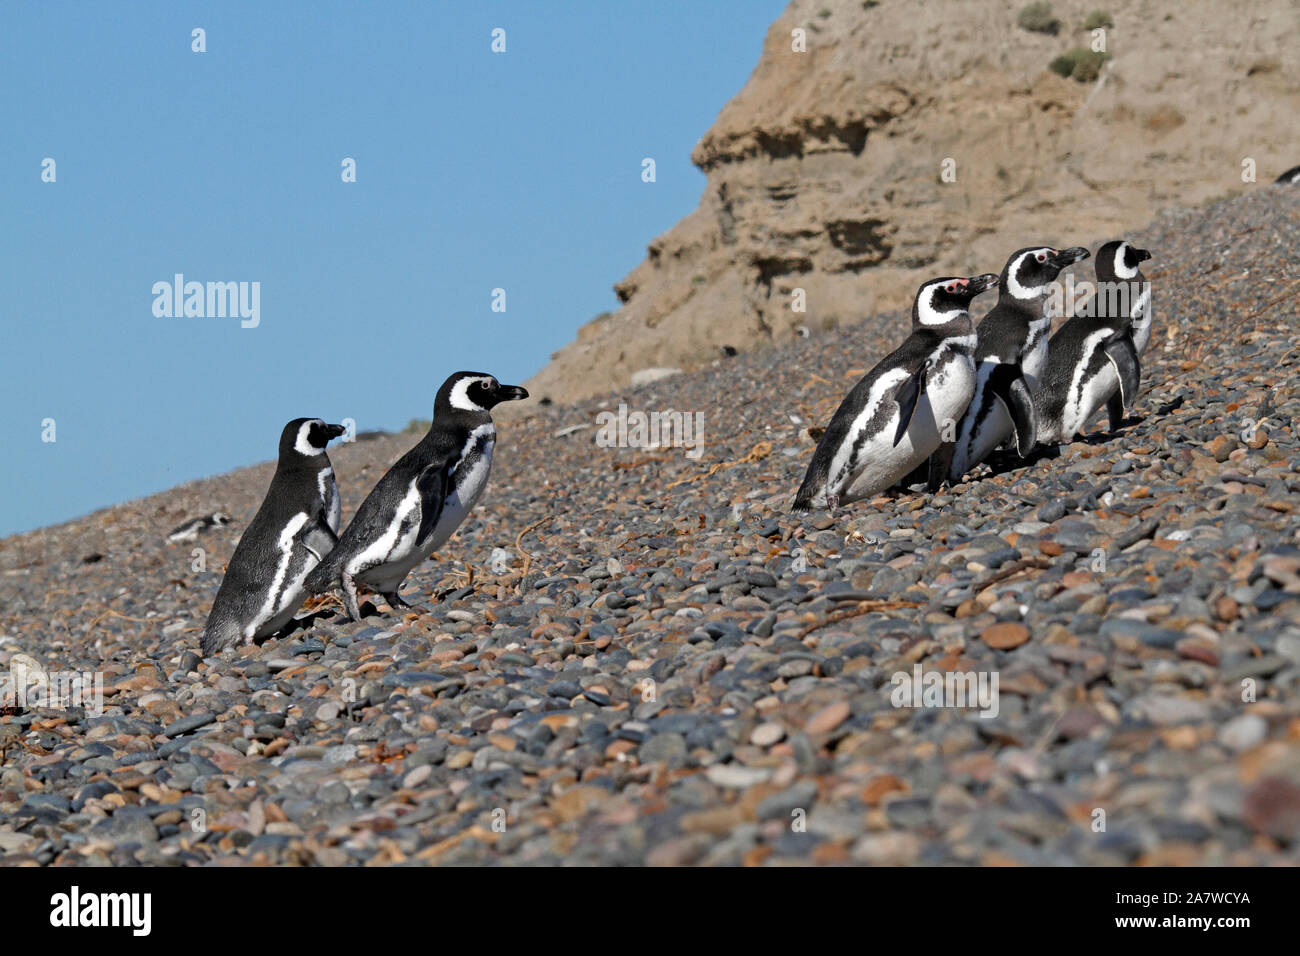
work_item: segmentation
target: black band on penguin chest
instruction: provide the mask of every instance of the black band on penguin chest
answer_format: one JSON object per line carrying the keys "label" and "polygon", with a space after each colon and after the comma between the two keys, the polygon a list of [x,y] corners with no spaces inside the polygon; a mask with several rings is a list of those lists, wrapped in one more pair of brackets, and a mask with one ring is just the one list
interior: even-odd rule
{"label": "black band on penguin chest", "polygon": [[471,473],[476,465],[483,457],[488,444],[494,441],[495,433],[484,433],[476,436],[473,443],[454,467],[450,479],[453,488],[459,488],[461,482],[465,476]]}

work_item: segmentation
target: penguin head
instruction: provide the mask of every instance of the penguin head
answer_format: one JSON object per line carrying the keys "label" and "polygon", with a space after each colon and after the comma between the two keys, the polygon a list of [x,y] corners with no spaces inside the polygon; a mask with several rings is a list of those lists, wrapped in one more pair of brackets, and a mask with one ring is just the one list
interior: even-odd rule
{"label": "penguin head", "polygon": [[1001,276],[1002,293],[1018,300],[1036,300],[1049,294],[1049,285],[1054,282],[1062,270],[1074,263],[1088,258],[1090,254],[1086,248],[1076,247],[1060,250],[1053,247],[1026,247],[1013,253],[1007,262]]}
{"label": "penguin head", "polygon": [[444,411],[478,414],[488,414],[493,407],[503,402],[528,398],[528,392],[520,386],[503,385],[493,376],[485,373],[462,371],[451,375],[440,388],[435,401],[435,418]]}
{"label": "penguin head", "polygon": [[983,274],[972,277],[942,277],[930,280],[921,286],[916,296],[913,311],[913,325],[933,326],[942,325],[968,312],[971,303],[977,295],[998,285],[999,278],[992,274]]}
{"label": "penguin head", "polygon": [[280,439],[279,452],[282,459],[287,455],[310,457],[324,454],[329,441],[342,435],[346,430],[343,425],[329,424],[320,419],[312,418],[298,418],[285,425]]}
{"label": "penguin head", "polygon": [[228,514],[221,512],[215,512],[208,519],[212,526],[219,527],[223,527],[229,524],[232,519]]}
{"label": "penguin head", "polygon": [[1098,249],[1095,259],[1096,277],[1102,281],[1127,281],[1139,278],[1140,263],[1150,259],[1153,255],[1147,250],[1138,248],[1124,240],[1114,240],[1104,244]]}

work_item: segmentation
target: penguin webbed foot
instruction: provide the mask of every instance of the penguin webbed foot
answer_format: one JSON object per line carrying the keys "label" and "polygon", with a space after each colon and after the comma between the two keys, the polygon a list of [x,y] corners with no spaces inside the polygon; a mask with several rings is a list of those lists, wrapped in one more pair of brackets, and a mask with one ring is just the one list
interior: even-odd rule
{"label": "penguin webbed foot", "polygon": [[402,608],[409,608],[413,606],[404,600],[396,589],[390,592],[381,592],[381,596],[387,603],[391,609],[395,611]]}

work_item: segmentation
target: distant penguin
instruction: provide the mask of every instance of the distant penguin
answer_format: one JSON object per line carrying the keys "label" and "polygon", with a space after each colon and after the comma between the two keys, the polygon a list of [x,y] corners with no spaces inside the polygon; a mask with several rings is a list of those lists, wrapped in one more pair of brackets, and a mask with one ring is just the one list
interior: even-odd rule
{"label": "distant penguin", "polygon": [[791,509],[796,512],[835,507],[882,492],[941,448],[945,420],[955,424],[975,391],[973,351],[976,340],[968,309],[974,297],[998,284],[997,276],[987,274],[968,279],[952,277],[934,279],[921,286],[913,304],[912,331],[903,344],[867,373],[843,400],[820,439]]}
{"label": "distant penguin", "polygon": [[183,542],[196,540],[201,533],[212,527],[223,527],[231,522],[230,516],[221,512],[216,512],[211,514],[189,519],[176,527],[167,536],[167,542]]}
{"label": "distant penguin", "polygon": [[1095,267],[1100,292],[1104,289],[1110,298],[1117,299],[1116,304],[1107,304],[1108,311],[1115,312],[1121,305],[1127,313],[1132,341],[1139,357],[1144,353],[1150,341],[1152,330],[1151,290],[1149,282],[1139,268],[1140,263],[1151,258],[1151,254],[1126,242],[1113,241],[1102,246],[1098,251]]}
{"label": "distant penguin", "polygon": [[1295,185],[1300,184],[1300,166],[1296,166],[1283,173],[1275,180],[1275,184],[1282,184]]}
{"label": "distant penguin", "polygon": [[[1140,380],[1139,350],[1133,339],[1132,312],[1140,302],[1149,310],[1150,295],[1146,283],[1120,278],[1120,271],[1138,277],[1137,264],[1152,257],[1148,251],[1118,240],[1101,245],[1094,258],[1097,282],[1096,294],[1050,340],[1047,365],[1036,398],[1038,440],[1045,443],[1068,442],[1081,431],[1099,408],[1107,406],[1111,431],[1117,430],[1136,396]],[[1149,316],[1145,326],[1149,335]]]}
{"label": "distant penguin", "polygon": [[289,623],[304,599],[303,579],[331,549],[337,539],[339,498],[334,473],[325,449],[329,441],[344,433],[345,427],[302,417],[286,424],[281,434],[277,468],[262,505],[240,539],[229,562],[201,638],[201,649],[205,656],[276,633]]}
{"label": "distant penguin", "polygon": [[1013,253],[1002,270],[998,302],[977,326],[975,393],[958,427],[948,476],[955,482],[1013,436],[1016,450],[1023,458],[1037,441],[1033,393],[1046,364],[1048,335],[1052,317],[1046,311],[1052,284],[1064,268],[1089,256],[1088,250],[1079,246],[1061,251],[1050,247],[1027,247]]}
{"label": "distant penguin", "polygon": [[409,572],[447,541],[482,495],[489,477],[496,436],[490,410],[501,402],[528,398],[525,388],[501,385],[493,376],[477,372],[457,372],[445,381],[436,396],[433,421],[426,436],[387,472],[363,502],[332,553],[306,578],[306,590],[316,594],[340,585],[347,613],[359,620],[358,585],[365,585],[381,595],[392,609],[407,606],[397,590]]}

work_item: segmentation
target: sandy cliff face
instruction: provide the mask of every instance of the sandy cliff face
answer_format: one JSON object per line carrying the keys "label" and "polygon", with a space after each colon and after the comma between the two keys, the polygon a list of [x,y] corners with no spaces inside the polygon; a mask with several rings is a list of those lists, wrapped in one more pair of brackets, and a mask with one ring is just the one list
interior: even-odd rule
{"label": "sandy cliff face", "polygon": [[[1030,243],[1089,244],[1144,224],[1163,207],[1187,205],[1254,187],[1242,182],[1242,160],[1254,159],[1261,184],[1300,161],[1300,8],[1293,0],[1134,2],[1053,0],[1058,33],[1032,32],[1015,25],[1022,3],[993,0],[795,0],[769,31],[754,74],[696,146],[691,158],[709,177],[699,208],[649,244],[646,260],[615,286],[623,307],[590,323],[527,384],[532,393],[562,402],[625,387],[637,370],[653,366],[695,367],[716,358],[722,345],[745,349],[790,337],[799,325],[813,331],[858,321],[880,310],[907,308],[917,285],[933,275],[999,271],[1008,251]],[[1109,8],[1113,24],[1104,38],[1110,58],[1093,82],[1063,78],[1048,68],[1054,57],[1093,41],[1082,25],[1089,15]],[[794,30],[804,30],[806,52],[795,52]],[[942,178],[947,159],[956,181]],[[794,310],[801,289],[807,311]]]}

